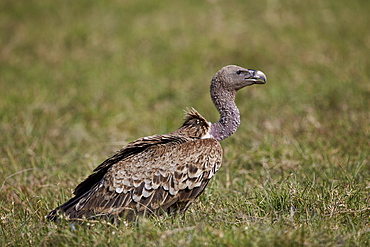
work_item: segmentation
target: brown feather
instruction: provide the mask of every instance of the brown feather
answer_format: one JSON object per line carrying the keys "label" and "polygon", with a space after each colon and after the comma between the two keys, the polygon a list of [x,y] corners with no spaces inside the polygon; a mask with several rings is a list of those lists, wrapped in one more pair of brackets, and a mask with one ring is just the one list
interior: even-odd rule
{"label": "brown feather", "polygon": [[[66,203],[55,210],[63,210],[71,218],[102,216],[127,215],[147,213],[159,214],[165,212],[183,211],[204,189],[210,178],[208,175],[221,166],[222,152],[221,146],[215,139],[199,139],[207,133],[210,124],[193,109],[186,114],[184,124],[177,130],[166,135],[160,135],[141,138],[129,144],[95,169],[94,173],[90,176],[75,189],[75,203]],[[50,216],[56,213],[51,212]]]}

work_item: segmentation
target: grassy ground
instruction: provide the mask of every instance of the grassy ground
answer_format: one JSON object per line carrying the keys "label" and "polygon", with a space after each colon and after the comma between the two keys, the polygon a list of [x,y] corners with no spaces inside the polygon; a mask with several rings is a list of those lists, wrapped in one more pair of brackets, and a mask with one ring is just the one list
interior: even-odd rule
{"label": "grassy ground", "polygon": [[[39,0],[22,1],[2,0],[0,7],[0,246],[117,246],[370,246],[370,165],[369,161],[370,119],[370,31],[370,1],[294,1],[290,0],[242,1],[132,1],[61,1]],[[242,116],[242,123],[236,134],[223,142],[224,164],[205,192],[184,216],[155,219],[140,219],[136,224],[115,226],[104,222],[92,222],[76,225],[75,232],[66,221],[56,225],[43,219],[47,212],[70,197],[73,188],[89,174],[94,167],[126,143],[142,136],[169,132],[181,125],[183,108],[194,107],[211,121],[216,121],[218,116],[209,98],[208,89],[210,79],[217,70],[228,63],[263,70],[269,79],[266,85],[247,88],[239,92],[237,100]]]}

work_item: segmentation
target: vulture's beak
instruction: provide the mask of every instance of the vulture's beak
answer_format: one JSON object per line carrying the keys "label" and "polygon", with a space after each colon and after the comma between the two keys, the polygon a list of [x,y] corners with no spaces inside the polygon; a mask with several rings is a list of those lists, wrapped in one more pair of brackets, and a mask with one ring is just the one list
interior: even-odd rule
{"label": "vulture's beak", "polygon": [[266,75],[261,71],[249,69],[250,75],[250,77],[249,78],[245,78],[247,79],[254,82],[254,84],[265,84],[267,80]]}

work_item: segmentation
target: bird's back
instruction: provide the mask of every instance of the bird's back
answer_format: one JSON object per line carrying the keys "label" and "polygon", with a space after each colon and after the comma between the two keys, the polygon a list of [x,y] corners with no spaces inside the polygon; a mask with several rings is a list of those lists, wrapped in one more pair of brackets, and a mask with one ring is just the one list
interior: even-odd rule
{"label": "bird's back", "polygon": [[222,156],[222,150],[218,141],[207,137],[210,125],[201,115],[193,109],[186,114],[184,124],[177,130],[165,135],[158,135],[141,138],[130,143],[100,165],[95,169],[94,173],[77,186],[74,192],[75,196],[67,202],[49,213],[48,218],[54,219],[58,211],[62,211],[71,219],[75,218],[103,216],[122,216],[129,219],[138,214],[156,214],[176,212],[184,212],[188,207],[202,192],[210,179],[221,166]]}

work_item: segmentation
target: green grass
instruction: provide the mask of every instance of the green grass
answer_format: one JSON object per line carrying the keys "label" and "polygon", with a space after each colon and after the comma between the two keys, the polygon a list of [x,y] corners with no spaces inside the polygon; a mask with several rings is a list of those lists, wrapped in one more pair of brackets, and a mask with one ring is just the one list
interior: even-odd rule
{"label": "green grass", "polygon": [[[17,1],[5,0],[0,2],[0,244],[6,246],[225,246],[370,246],[370,164],[369,160],[370,126],[370,64],[369,1],[294,1],[290,0],[274,1],[73,1]],[[269,79],[266,85],[247,88],[238,93],[237,101],[243,121],[236,134],[222,142],[224,153],[224,165],[202,195],[183,216],[154,219],[140,219],[135,224],[114,226],[104,222],[92,222],[75,225],[75,232],[66,221],[56,225],[43,219],[48,211],[68,199],[74,187],[86,177],[96,166],[126,143],[142,136],[169,132],[180,126],[185,107],[194,107],[210,121],[216,121],[218,116],[209,98],[209,82],[215,72],[227,63],[263,70]]]}

